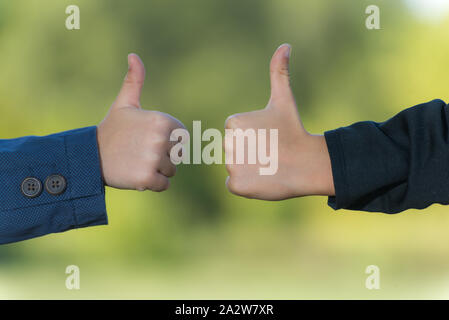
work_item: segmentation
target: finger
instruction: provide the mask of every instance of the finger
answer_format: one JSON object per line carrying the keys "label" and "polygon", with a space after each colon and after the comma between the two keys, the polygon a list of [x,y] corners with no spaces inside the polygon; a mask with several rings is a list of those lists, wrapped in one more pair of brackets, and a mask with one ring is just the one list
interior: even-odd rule
{"label": "finger", "polygon": [[169,179],[163,174],[156,172],[152,178],[152,183],[146,188],[153,191],[158,192],[164,191],[168,189],[170,185],[170,183]]}
{"label": "finger", "polygon": [[[276,50],[271,60],[270,67],[271,94],[271,99],[269,100],[276,102],[276,100],[284,101],[289,100],[294,100],[292,92],[290,87],[289,70],[289,63],[291,48],[290,44],[283,44]],[[279,103],[280,106],[284,104]]]}
{"label": "finger", "polygon": [[176,172],[176,165],[172,163],[171,159],[168,156],[164,158],[164,159],[160,164],[158,169],[160,173],[167,177],[171,177],[175,176]]}
{"label": "finger", "polygon": [[244,180],[238,179],[234,179],[230,176],[228,176],[226,180],[226,186],[229,191],[233,194],[238,196],[242,196],[248,198],[252,198],[252,194],[249,191],[248,185],[247,184]]}
{"label": "finger", "polygon": [[233,129],[238,128],[239,122],[240,114],[234,114],[230,116],[225,120],[225,129]]}
{"label": "finger", "polygon": [[137,54],[128,54],[128,72],[126,76],[116,102],[118,103],[113,104],[118,107],[126,106],[127,107],[132,106],[140,108],[140,101],[141,93],[143,86],[145,78],[145,68],[143,63]]}
{"label": "finger", "polygon": [[170,126],[170,133],[174,130],[179,128],[184,129],[186,129],[185,125],[178,119],[169,114],[165,113],[163,113],[167,116],[171,119],[172,119],[172,122]]}

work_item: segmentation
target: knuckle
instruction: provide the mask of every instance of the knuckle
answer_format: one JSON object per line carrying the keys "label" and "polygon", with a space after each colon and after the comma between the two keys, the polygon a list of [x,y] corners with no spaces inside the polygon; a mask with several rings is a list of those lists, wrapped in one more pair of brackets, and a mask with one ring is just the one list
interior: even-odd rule
{"label": "knuckle", "polygon": [[225,163],[225,167],[227,171],[230,175],[231,177],[235,172],[235,166],[236,165],[232,164],[227,163],[226,165]]}
{"label": "knuckle", "polygon": [[153,179],[153,175],[151,173],[147,172],[142,172],[144,173],[139,174],[137,178],[135,179],[136,181],[136,189],[139,190],[143,190],[147,188],[152,185],[151,184]]}
{"label": "knuckle", "polygon": [[272,73],[276,73],[284,75],[288,75],[289,73],[288,64],[283,64],[281,65],[270,65],[270,72]]}
{"label": "knuckle", "polygon": [[158,129],[167,129],[169,126],[170,128],[171,119],[166,116],[165,114],[158,112],[154,112],[152,119],[152,123],[150,123]]}
{"label": "knuckle", "polygon": [[177,169],[175,164],[172,163],[171,159],[167,158],[165,159],[159,163],[158,170],[160,172],[164,175],[168,177],[173,177],[176,173]]}
{"label": "knuckle", "polygon": [[270,73],[275,74],[279,74],[283,76],[289,76],[289,70],[288,66],[271,66],[270,69]]}
{"label": "knuckle", "polygon": [[168,174],[169,177],[173,177],[175,176],[177,171],[177,167],[173,164],[170,161],[170,168]]}
{"label": "knuckle", "polygon": [[172,131],[176,129],[186,129],[183,123],[179,120],[168,114],[166,114],[166,118],[171,131]]}
{"label": "knuckle", "polygon": [[237,128],[240,122],[241,118],[240,114],[236,114],[228,117],[225,122],[225,128],[234,129],[232,128]]}
{"label": "knuckle", "polygon": [[151,190],[155,192],[162,192],[168,189],[170,185],[168,178],[165,178],[159,183],[152,186]]}
{"label": "knuckle", "polygon": [[149,152],[146,157],[144,161],[145,161],[145,165],[151,169],[153,169],[158,166],[161,162],[163,158],[162,153],[162,151],[160,151],[153,147],[153,152]]}
{"label": "knuckle", "polygon": [[141,86],[144,84],[144,80],[137,77],[133,74],[128,72],[129,73],[125,76],[124,83],[128,86],[134,86],[136,85]]}
{"label": "knuckle", "polygon": [[244,195],[246,194],[246,190],[244,186],[245,185],[241,183],[239,179],[233,179],[231,176],[227,181],[227,187],[230,192],[237,195]]}
{"label": "knuckle", "polygon": [[289,71],[287,67],[283,67],[279,68],[277,72],[282,76],[287,77],[289,77]]}
{"label": "knuckle", "polygon": [[154,146],[161,152],[167,147],[169,140],[169,139],[167,136],[160,133],[158,133],[151,138],[151,144]]}
{"label": "knuckle", "polygon": [[124,84],[128,85],[132,85],[134,82],[134,81],[130,75],[128,74],[127,74],[124,80]]}

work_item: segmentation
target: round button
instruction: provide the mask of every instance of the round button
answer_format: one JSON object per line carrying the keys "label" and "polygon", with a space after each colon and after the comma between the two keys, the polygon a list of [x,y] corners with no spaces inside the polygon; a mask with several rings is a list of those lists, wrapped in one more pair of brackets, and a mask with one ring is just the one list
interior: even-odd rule
{"label": "round button", "polygon": [[66,189],[67,184],[65,178],[61,175],[55,174],[48,177],[47,178],[45,182],[45,188],[48,193],[52,195],[59,195],[63,193]]}
{"label": "round button", "polygon": [[23,180],[23,181],[21,185],[21,191],[23,195],[29,198],[33,198],[39,196],[42,191],[42,185],[40,181],[36,178],[32,177],[28,177]]}

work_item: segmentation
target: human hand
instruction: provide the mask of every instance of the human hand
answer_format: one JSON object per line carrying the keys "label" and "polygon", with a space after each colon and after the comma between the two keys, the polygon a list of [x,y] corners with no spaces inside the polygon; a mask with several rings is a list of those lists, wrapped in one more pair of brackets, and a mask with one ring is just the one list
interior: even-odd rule
{"label": "human hand", "polygon": [[[308,195],[335,195],[334,187],[330,160],[325,139],[322,135],[313,135],[308,133],[303,126],[290,85],[288,69],[291,49],[290,45],[284,44],[277,49],[272,58],[270,66],[271,90],[271,97],[265,109],[230,116],[226,121],[225,125],[226,129],[254,129],[257,133],[257,129],[278,129],[278,143],[277,150],[268,150],[267,155],[277,151],[278,155],[277,172],[272,175],[261,175],[259,171],[261,164],[258,159],[255,164],[225,164],[229,175],[226,181],[227,188],[234,194],[250,198],[269,200],[279,200]],[[225,141],[226,157],[232,159],[237,151]],[[245,144],[245,155],[248,150],[248,144]]]}
{"label": "human hand", "polygon": [[140,98],[145,76],[145,69],[143,63],[137,55],[131,53],[128,57],[128,71],[120,92],[103,121],[98,125],[97,136],[103,176],[106,185],[114,188],[159,191],[165,191],[169,186],[169,178],[176,174],[176,166],[171,162],[169,152],[174,143],[169,140],[172,130],[184,127],[182,123],[170,115],[161,112],[142,110],[140,103]]}

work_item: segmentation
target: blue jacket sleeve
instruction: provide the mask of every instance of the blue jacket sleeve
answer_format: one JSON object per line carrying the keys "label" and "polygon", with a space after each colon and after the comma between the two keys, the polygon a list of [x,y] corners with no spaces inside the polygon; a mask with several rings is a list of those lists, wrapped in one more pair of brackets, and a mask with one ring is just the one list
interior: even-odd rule
{"label": "blue jacket sleeve", "polygon": [[326,132],[325,135],[331,160],[336,196],[330,197],[328,203],[333,209],[344,209],[390,213],[397,213],[410,208],[423,209],[434,203],[449,205],[449,106],[441,100],[434,100],[429,102],[404,110],[387,121],[379,123],[368,121],[356,123],[350,126]]}
{"label": "blue jacket sleeve", "polygon": [[[0,140],[0,244],[9,243],[76,228],[107,224],[107,217],[105,203],[104,185],[102,180],[95,127],[87,127],[42,137],[31,136],[5,140]],[[59,176],[66,187],[56,194],[48,183],[48,178],[55,175]],[[31,198],[27,190],[23,191],[24,182],[31,181],[26,179],[33,181],[31,193],[35,193]]]}

